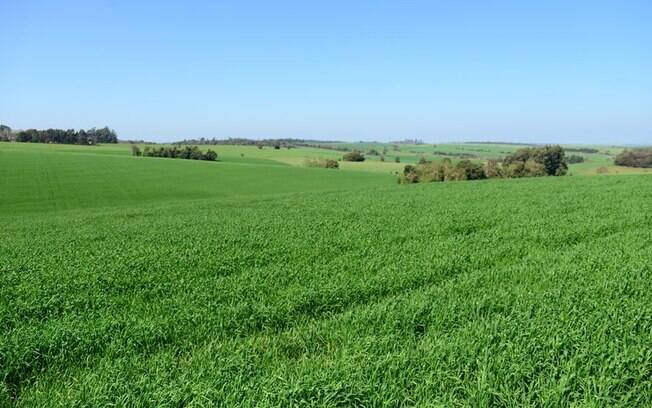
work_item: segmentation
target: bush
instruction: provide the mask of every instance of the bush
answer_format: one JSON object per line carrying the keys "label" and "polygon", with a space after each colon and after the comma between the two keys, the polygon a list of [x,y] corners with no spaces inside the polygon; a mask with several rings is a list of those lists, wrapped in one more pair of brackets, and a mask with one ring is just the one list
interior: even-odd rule
{"label": "bush", "polygon": [[218,156],[216,152],[212,150],[208,149],[206,153],[204,154],[203,159],[204,160],[212,161],[216,161]]}
{"label": "bush", "polygon": [[395,162],[398,163],[400,163],[400,157],[398,156],[395,157]]}
{"label": "bush", "polygon": [[170,147],[164,146],[151,148],[147,145],[143,152],[142,156],[153,157],[175,158],[184,159],[201,160],[216,161],[218,156],[217,153],[209,149],[206,153],[202,153],[200,149],[196,146],[189,147],[191,146],[180,147],[174,146]]}
{"label": "bush", "polygon": [[[512,154],[505,157],[503,161],[503,168],[506,168],[506,177],[520,177],[546,175],[553,176],[561,176],[567,173],[568,168],[564,150],[559,146],[547,146],[543,147],[527,148],[520,149]],[[541,174],[541,166],[543,166],[543,174]]]}
{"label": "bush", "polygon": [[337,160],[329,159],[322,159],[316,158],[314,159],[305,159],[304,163],[306,167],[314,167],[332,169],[339,169],[339,164]]}
{"label": "bush", "polygon": [[135,156],[141,156],[142,154],[142,153],[138,145],[132,144],[131,147],[132,155]]}
{"label": "bush", "polygon": [[615,165],[631,167],[648,168],[652,168],[652,148],[642,148],[636,149],[626,150],[616,156],[614,161]]}
{"label": "bush", "polygon": [[344,161],[355,162],[361,162],[365,161],[365,155],[360,152],[356,150],[352,151],[343,155],[343,159]]}
{"label": "bush", "polygon": [[585,159],[583,156],[579,155],[570,155],[567,160],[568,164],[573,164],[582,163],[586,160]]}

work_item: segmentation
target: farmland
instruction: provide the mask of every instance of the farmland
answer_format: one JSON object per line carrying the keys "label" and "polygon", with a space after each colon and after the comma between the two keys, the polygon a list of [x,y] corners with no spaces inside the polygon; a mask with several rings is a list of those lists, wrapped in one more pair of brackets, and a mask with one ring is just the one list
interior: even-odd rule
{"label": "farmland", "polygon": [[[581,176],[595,171],[589,164],[609,165],[605,154],[587,155],[590,162],[570,166],[579,176],[399,185],[392,173],[403,164],[381,162],[375,157],[362,163],[344,163],[340,170],[303,168],[300,164],[305,157],[341,157],[340,151],[312,148],[280,150],[218,145],[219,163],[131,157],[128,145],[90,147],[10,144],[0,147],[0,370],[3,380],[0,405],[13,406],[565,406],[648,406],[652,404],[652,246],[652,174]],[[428,151],[475,151],[480,156],[497,154],[510,146],[428,146]],[[420,154],[416,146],[400,146],[403,162],[417,161]]]}

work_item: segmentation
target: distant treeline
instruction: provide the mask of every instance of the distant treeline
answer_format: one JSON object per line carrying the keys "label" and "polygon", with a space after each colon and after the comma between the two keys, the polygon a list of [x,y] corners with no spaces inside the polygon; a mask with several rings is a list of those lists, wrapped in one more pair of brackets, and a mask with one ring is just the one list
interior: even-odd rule
{"label": "distant treeline", "polygon": [[31,143],[77,144],[78,145],[94,145],[100,143],[118,143],[118,138],[115,131],[106,127],[98,129],[92,128],[87,130],[61,129],[48,129],[44,130],[30,129],[17,131],[13,131],[10,127],[4,125],[0,125],[0,141],[11,141]]}
{"label": "distant treeline", "polygon": [[471,141],[469,142],[464,142],[464,144],[493,144],[506,145],[527,146],[536,146],[535,144],[529,143],[510,142],[490,141]]}
{"label": "distant treeline", "polygon": [[336,142],[332,142],[313,140],[288,138],[276,139],[268,139],[258,140],[243,138],[237,138],[219,139],[213,138],[209,139],[203,138],[198,139],[186,139],[172,143],[178,145],[233,145],[256,146],[282,147],[295,146],[309,146],[318,143],[338,143]]}
{"label": "distant treeline", "polygon": [[433,155],[446,156],[456,157],[463,158],[473,158],[477,157],[477,155],[469,153],[456,153],[440,151],[433,151]]}
{"label": "distant treeline", "polygon": [[598,149],[590,148],[566,148],[565,150],[569,152],[587,153],[588,154],[599,153],[599,151]]}
{"label": "distant treeline", "polygon": [[403,173],[399,179],[400,183],[434,182],[464,180],[475,180],[491,178],[512,178],[546,176],[561,176],[567,173],[568,168],[564,150],[559,146],[543,146],[545,147],[527,148],[520,149],[513,153],[503,158],[502,162],[495,160],[489,160],[483,164],[475,163],[468,160],[463,160],[455,164],[448,158],[441,161],[435,161],[431,162],[423,161],[416,165],[406,165]]}
{"label": "distant treeline", "polygon": [[614,162],[616,165],[632,167],[648,168],[652,168],[652,148],[641,148],[637,149],[625,150],[616,156]]}
{"label": "distant treeline", "polygon": [[218,157],[217,153],[209,149],[205,152],[203,152],[196,146],[187,146],[181,147],[173,146],[169,147],[165,146],[147,146],[141,151],[140,147],[132,143],[131,147],[132,151],[132,155],[137,156],[153,157],[174,158],[180,159],[201,160],[216,161]]}

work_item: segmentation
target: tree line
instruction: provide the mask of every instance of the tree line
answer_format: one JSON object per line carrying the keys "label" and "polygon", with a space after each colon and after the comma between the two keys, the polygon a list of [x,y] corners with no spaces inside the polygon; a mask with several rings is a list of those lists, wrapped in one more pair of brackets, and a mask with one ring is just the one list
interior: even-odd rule
{"label": "tree line", "polygon": [[418,165],[406,165],[402,174],[399,179],[399,183],[436,182],[466,180],[477,180],[491,178],[511,178],[549,176],[562,176],[567,173],[568,167],[564,150],[559,146],[546,146],[542,147],[524,148],[504,157],[502,161],[490,160],[483,164],[471,162],[470,160],[462,160],[454,164],[447,158],[440,161],[430,161],[422,160]]}
{"label": "tree line", "polygon": [[118,143],[118,137],[116,132],[108,127],[104,127],[99,129],[93,128],[86,130],[82,129],[78,130],[70,129],[47,129],[43,130],[31,129],[14,131],[9,127],[5,125],[0,125],[0,141],[10,141],[30,143],[46,143],[63,144],[94,145],[100,143]]}
{"label": "tree line", "polygon": [[172,146],[146,146],[142,151],[139,146],[132,144],[131,147],[133,156],[156,157],[171,158],[195,160],[199,160],[216,161],[218,157],[217,153],[209,148],[205,153],[201,151],[198,146],[186,146],[182,147]]}

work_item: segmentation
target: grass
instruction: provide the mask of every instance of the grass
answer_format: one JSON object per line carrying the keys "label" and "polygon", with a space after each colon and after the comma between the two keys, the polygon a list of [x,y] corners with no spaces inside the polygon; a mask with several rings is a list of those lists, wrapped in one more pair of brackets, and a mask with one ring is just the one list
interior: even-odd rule
{"label": "grass", "polygon": [[0,144],[0,346],[1,406],[641,406],[652,405],[652,308],[648,288],[652,286],[652,176],[644,175],[497,180],[400,186],[389,176],[372,172],[297,168],[293,166],[135,158],[126,155]]}

